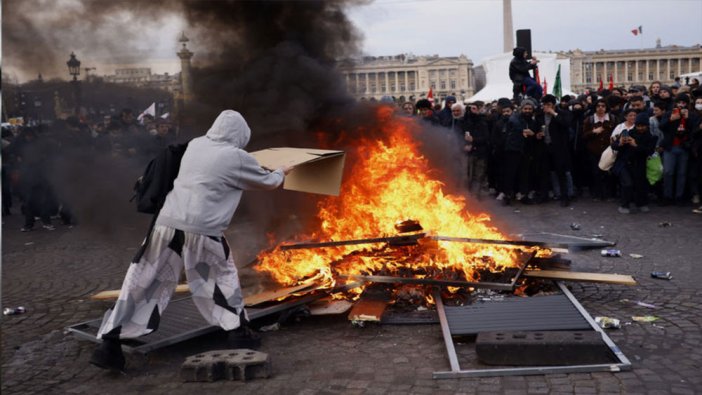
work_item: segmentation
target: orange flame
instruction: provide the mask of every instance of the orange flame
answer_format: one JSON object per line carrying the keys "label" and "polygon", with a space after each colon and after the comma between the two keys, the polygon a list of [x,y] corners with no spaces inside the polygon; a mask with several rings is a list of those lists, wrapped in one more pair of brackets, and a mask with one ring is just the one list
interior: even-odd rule
{"label": "orange flame", "polygon": [[[377,114],[383,125],[384,139],[359,138],[353,154],[358,158],[347,172],[339,197],[328,197],[320,202],[318,216],[321,222],[320,229],[309,236],[307,240],[330,241],[383,237],[397,234],[395,223],[408,219],[417,220],[427,232],[443,236],[464,237],[505,240],[505,236],[489,224],[491,218],[485,213],[470,213],[466,198],[445,193],[443,184],[432,176],[433,172],[426,157],[421,154],[413,133],[422,133],[412,120],[389,117],[386,109],[382,108]],[[279,283],[289,285],[314,277],[327,280],[328,285],[335,284],[335,274],[371,274],[381,272],[410,272],[415,276],[451,272],[461,274],[464,280],[479,281],[476,269],[488,269],[495,272],[516,266],[517,251],[508,247],[421,239],[418,245],[388,249],[383,243],[331,247],[312,249],[280,250],[279,246],[271,252],[260,253],[257,270],[268,273]]]}

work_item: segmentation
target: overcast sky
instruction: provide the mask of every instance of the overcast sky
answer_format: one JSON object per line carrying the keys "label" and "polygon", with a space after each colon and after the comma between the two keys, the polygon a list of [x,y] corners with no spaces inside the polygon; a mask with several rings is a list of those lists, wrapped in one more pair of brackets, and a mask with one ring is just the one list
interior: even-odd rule
{"label": "overcast sky", "polygon": [[[512,0],[513,29],[531,29],[533,51],[624,49],[654,47],[657,38],[661,39],[663,45],[675,45],[689,46],[702,43],[702,0]],[[364,54],[377,56],[402,54],[456,56],[465,53],[477,66],[483,58],[500,53],[503,45],[502,30],[502,0],[374,0],[365,5],[349,5],[348,15],[364,36],[362,47]],[[142,26],[142,38],[134,46],[150,55],[150,60],[140,59],[138,64],[152,67],[152,71],[158,73],[180,71],[179,61],[175,53],[178,49],[177,38],[182,30],[188,32],[188,27],[179,15],[171,15],[150,26]],[[69,51],[75,51],[87,66],[97,66],[96,74],[112,74],[115,67],[123,67],[127,60],[121,55],[107,50],[102,52],[71,46],[65,50],[67,60]],[[35,77],[40,70],[18,70],[8,67],[3,71],[22,80]],[[192,40],[188,46],[195,52],[194,63],[198,62],[198,43]],[[47,3],[45,14],[50,16],[59,3]],[[642,25],[643,34],[635,37],[630,30]]]}
{"label": "overcast sky", "polygon": [[[533,51],[555,51],[579,48],[583,50],[616,49],[629,49],[655,46],[656,39],[660,38],[663,46],[673,44],[687,46],[702,43],[702,0],[512,0],[513,29],[531,29]],[[477,65],[481,59],[501,52],[503,44],[502,29],[502,0],[377,0],[368,5],[353,8],[348,12],[353,21],[365,35],[364,52],[369,55],[393,55],[410,52],[419,55],[457,56],[464,53]],[[635,37],[630,30],[642,25],[643,34]]]}

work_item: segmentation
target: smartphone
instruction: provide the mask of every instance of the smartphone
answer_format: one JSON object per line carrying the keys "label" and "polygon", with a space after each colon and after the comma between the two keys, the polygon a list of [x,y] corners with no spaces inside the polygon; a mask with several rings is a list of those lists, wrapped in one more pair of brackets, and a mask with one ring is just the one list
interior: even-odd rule
{"label": "smartphone", "polygon": [[621,137],[625,137],[626,138],[630,137],[629,132],[629,130],[626,130],[626,129],[622,131],[621,136]]}

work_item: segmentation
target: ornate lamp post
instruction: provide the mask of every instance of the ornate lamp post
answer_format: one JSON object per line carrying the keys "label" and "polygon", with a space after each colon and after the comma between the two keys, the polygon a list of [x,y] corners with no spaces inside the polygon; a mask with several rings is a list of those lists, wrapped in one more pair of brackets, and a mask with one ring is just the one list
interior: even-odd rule
{"label": "ornate lamp post", "polygon": [[80,67],[81,63],[76,57],[73,51],[70,55],[70,59],[66,62],[69,70],[69,74],[73,77],[72,83],[74,87],[75,114],[79,116],[80,106],[80,94],[78,80],[77,78],[80,73]]}

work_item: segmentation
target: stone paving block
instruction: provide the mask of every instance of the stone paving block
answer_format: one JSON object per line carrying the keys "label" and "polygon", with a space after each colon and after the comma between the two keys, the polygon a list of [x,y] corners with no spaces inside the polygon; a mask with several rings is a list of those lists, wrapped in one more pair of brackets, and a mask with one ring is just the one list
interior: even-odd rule
{"label": "stone paving block", "polygon": [[218,350],[201,353],[188,357],[181,367],[180,375],[185,382],[200,381],[210,382],[223,379],[232,381],[237,380],[244,381],[255,378],[268,378],[271,374],[271,365],[267,354],[249,349],[235,349],[231,350]]}

